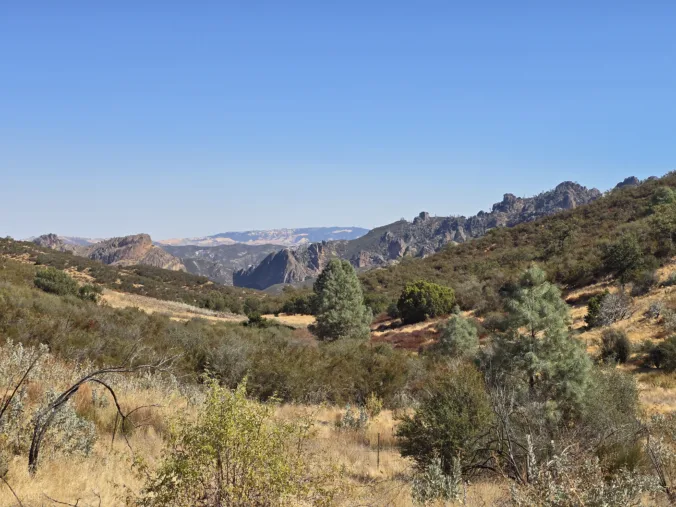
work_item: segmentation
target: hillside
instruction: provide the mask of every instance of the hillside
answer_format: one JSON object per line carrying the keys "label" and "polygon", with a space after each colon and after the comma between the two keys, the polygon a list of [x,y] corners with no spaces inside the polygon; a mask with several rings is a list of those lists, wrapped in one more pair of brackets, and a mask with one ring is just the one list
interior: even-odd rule
{"label": "hillside", "polygon": [[140,234],[113,238],[90,244],[83,244],[52,234],[46,234],[33,240],[34,244],[63,252],[67,252],[99,261],[105,264],[122,266],[145,265],[176,271],[186,271],[185,267],[180,260],[153,244],[149,234]]}
{"label": "hillside", "polygon": [[32,271],[26,275],[31,282],[36,266],[50,266],[73,273],[91,282],[113,291],[171,301],[175,301],[202,308],[237,313],[242,313],[247,305],[263,304],[277,306],[276,300],[265,294],[254,290],[229,287],[214,282],[205,277],[190,274],[184,271],[174,271],[147,265],[108,265],[93,259],[53,249],[49,247],[42,247],[35,243],[18,241],[3,237],[0,241],[0,269],[6,269],[2,262],[18,262],[32,267]]}
{"label": "hillside", "polygon": [[597,189],[588,189],[574,182],[563,182],[554,189],[529,198],[519,198],[512,194],[505,194],[501,202],[494,204],[490,212],[481,212],[471,217],[433,217],[423,211],[410,222],[403,220],[372,230],[367,234],[355,240],[314,243],[308,246],[292,250],[288,249],[270,255],[258,265],[235,272],[233,278],[236,286],[264,289],[274,284],[301,282],[309,278],[316,277],[330,259],[336,257],[350,261],[356,268],[365,269],[387,266],[407,258],[424,258],[438,251],[446,245],[463,243],[469,240],[483,236],[488,230],[504,227],[510,227],[565,210],[576,208],[599,198],[601,194]]}
{"label": "hillside", "polygon": [[197,275],[206,277],[216,282],[228,285],[233,285],[233,272],[258,263],[271,253],[279,251],[281,247],[279,245],[267,244],[260,245],[238,243],[230,245],[204,246],[191,245],[181,246],[161,245],[162,249],[175,257],[180,259],[188,272]]}
{"label": "hillside", "polygon": [[368,296],[375,301],[389,302],[395,300],[406,283],[420,279],[424,279],[454,287],[461,307],[486,311],[495,310],[500,291],[531,263],[536,262],[544,267],[552,279],[565,287],[580,287],[595,282],[612,273],[604,262],[604,246],[624,236],[636,237],[642,251],[643,270],[658,266],[673,254],[671,231],[676,231],[673,206],[655,204],[655,198],[665,187],[676,188],[676,174],[670,173],[661,179],[651,178],[641,184],[621,184],[612,191],[588,204],[512,227],[495,228],[482,237],[462,244],[449,244],[436,254],[423,259],[405,259],[396,265],[363,273],[361,278]]}
{"label": "hillside", "polygon": [[350,226],[351,227],[326,227],[304,228],[290,228],[263,230],[256,230],[237,232],[225,232],[209,236],[186,238],[177,238],[157,241],[158,244],[168,246],[184,246],[189,245],[205,247],[240,243],[250,245],[276,245],[290,247],[302,245],[314,242],[341,240],[351,240],[362,236],[367,233],[368,229]]}

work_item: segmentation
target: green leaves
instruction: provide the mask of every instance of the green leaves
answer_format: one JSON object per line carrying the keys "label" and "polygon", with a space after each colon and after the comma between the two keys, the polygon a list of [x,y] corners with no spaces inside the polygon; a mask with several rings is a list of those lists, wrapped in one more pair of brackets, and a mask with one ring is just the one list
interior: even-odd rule
{"label": "green leaves", "polygon": [[364,339],[369,338],[372,315],[370,311],[365,305],[361,285],[352,265],[348,261],[332,260],[321,273],[314,285],[316,312],[316,323],[311,329],[320,340],[331,341],[345,338]]}
{"label": "green leaves", "polygon": [[421,322],[430,318],[450,314],[455,303],[455,295],[452,288],[421,280],[416,282],[406,285],[400,296],[397,305],[402,321],[407,324]]}
{"label": "green leaves", "polygon": [[233,392],[220,386],[212,380],[205,404],[196,421],[185,419],[180,421],[172,433],[170,444],[157,473],[148,480],[137,503],[142,506],[178,506],[190,505],[207,507],[212,505],[249,506],[293,505],[297,502],[326,506],[333,494],[328,486],[327,476],[311,467],[303,444],[307,441],[309,426],[307,421],[282,422],[274,418],[274,403],[260,404],[246,398],[246,382],[242,382]]}

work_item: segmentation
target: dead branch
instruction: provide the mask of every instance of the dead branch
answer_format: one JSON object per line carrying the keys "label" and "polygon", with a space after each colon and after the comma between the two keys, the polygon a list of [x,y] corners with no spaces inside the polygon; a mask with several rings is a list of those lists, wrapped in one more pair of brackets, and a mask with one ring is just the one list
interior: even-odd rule
{"label": "dead branch", "polygon": [[[110,367],[97,370],[83,377],[63,392],[52,402],[35,416],[32,440],[29,452],[29,471],[32,476],[37,471],[39,452],[42,441],[56,414],[83,385],[90,382],[97,383],[106,388],[113,398],[117,410],[117,414],[122,420],[123,426],[129,414],[124,413],[114,390],[101,377],[110,374],[124,374],[137,372],[142,370],[161,371],[166,370],[176,357],[163,359],[153,364]],[[129,359],[133,360],[135,354],[131,354]],[[126,444],[131,447],[125,435]]]}
{"label": "dead branch", "polygon": [[3,482],[8,488],[18,503],[19,507],[23,507],[23,505],[21,501],[16,493],[5,478],[4,476],[0,476],[0,480],[4,481]]}
{"label": "dead branch", "polygon": [[19,381],[14,387],[12,393],[8,395],[9,389],[9,385],[2,399],[2,405],[0,408],[0,420],[2,420],[3,415],[9,407],[14,397],[19,389],[27,380],[30,373],[36,365],[40,358],[41,358],[42,354],[39,350],[35,350],[35,355],[32,360],[28,367]]}

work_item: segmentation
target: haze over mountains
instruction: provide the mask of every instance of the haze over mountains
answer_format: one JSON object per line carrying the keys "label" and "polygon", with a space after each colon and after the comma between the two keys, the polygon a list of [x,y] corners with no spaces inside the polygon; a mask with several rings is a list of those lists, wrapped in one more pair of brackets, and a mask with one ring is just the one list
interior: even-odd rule
{"label": "haze over mountains", "polygon": [[[487,212],[481,211],[472,217],[456,216],[438,217],[422,212],[410,222],[404,219],[371,230],[355,227],[327,227],[229,232],[204,237],[182,238],[153,242],[147,233],[105,240],[96,240],[78,237],[64,237],[49,233],[32,240],[39,245],[112,264],[126,266],[138,264],[188,272],[206,277],[218,283],[262,290],[281,284],[297,284],[313,280],[333,257],[348,260],[358,269],[365,270],[394,264],[407,257],[425,258],[447,245],[462,243],[481,236],[495,227],[510,227],[548,215],[589,203],[603,195],[596,188],[589,189],[577,183],[566,181],[550,190],[526,199],[507,194]],[[639,179],[629,176],[615,188],[638,185]]]}
{"label": "haze over mountains", "polygon": [[358,238],[370,231],[364,228],[351,226],[352,227],[325,227],[303,228],[289,228],[265,230],[255,230],[239,232],[226,232],[204,237],[179,238],[156,241],[159,245],[174,246],[181,246],[192,245],[204,247],[208,246],[229,245],[240,243],[250,245],[279,245],[290,247],[315,242],[337,240],[349,240]]}

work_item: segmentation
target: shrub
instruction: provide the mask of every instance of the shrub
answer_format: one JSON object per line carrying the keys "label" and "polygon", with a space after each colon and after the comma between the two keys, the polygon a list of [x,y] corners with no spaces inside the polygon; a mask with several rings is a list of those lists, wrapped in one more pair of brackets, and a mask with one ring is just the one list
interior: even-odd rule
{"label": "shrub", "polygon": [[148,478],[137,503],[143,506],[225,505],[234,506],[268,506],[282,502],[326,505],[331,501],[331,494],[324,477],[310,465],[304,443],[308,438],[307,425],[297,422],[281,422],[273,418],[274,405],[257,403],[246,399],[246,384],[242,383],[234,392],[219,386],[212,381],[206,402],[196,421],[182,420],[171,435],[169,446],[156,473]]}
{"label": "shrub", "polygon": [[625,332],[620,330],[612,329],[607,329],[603,331],[600,344],[600,359],[603,361],[616,361],[619,363],[625,363],[628,359],[631,353],[631,345]]}
{"label": "shrub", "polygon": [[454,463],[453,473],[449,475],[444,473],[440,459],[435,456],[428,465],[414,474],[412,482],[411,494],[414,501],[419,504],[425,505],[429,503],[441,501],[445,503],[460,499],[462,492],[462,475],[458,459]]}
{"label": "shrub", "polygon": [[62,296],[69,295],[78,295],[78,285],[76,281],[64,272],[53,268],[46,268],[38,271],[35,277],[34,282],[35,286],[46,292]]}
{"label": "shrub", "polygon": [[400,315],[398,307],[396,302],[391,302],[387,309],[387,316],[393,319],[400,318]]}
{"label": "shrub", "polygon": [[295,314],[308,315],[314,314],[315,309],[314,306],[314,298],[310,293],[305,295],[297,295],[290,298],[289,300],[285,301],[281,308],[281,312],[286,314],[293,315]]}
{"label": "shrub", "polygon": [[632,282],[631,295],[635,297],[644,295],[659,284],[659,279],[655,270],[650,271],[642,271],[633,277]]}
{"label": "shrub", "polygon": [[674,203],[676,200],[676,195],[673,189],[667,186],[660,186],[655,189],[651,198],[651,205],[656,206],[670,204]]}
{"label": "shrub", "polygon": [[444,475],[452,475],[456,460],[472,460],[474,453],[481,445],[478,437],[482,435],[492,420],[492,410],[481,373],[470,364],[459,364],[454,370],[443,372],[431,380],[428,390],[417,411],[413,416],[405,416],[397,429],[397,435],[400,439],[400,449],[402,456],[413,458],[419,470],[424,470],[438,458]]}
{"label": "shrub", "polygon": [[654,319],[658,319],[662,315],[665,310],[666,306],[664,302],[660,300],[651,303],[646,313],[648,317]]}
{"label": "shrub", "polygon": [[455,296],[452,288],[425,281],[419,281],[407,285],[402,292],[398,301],[397,305],[402,321],[407,324],[421,322],[427,319],[450,314],[455,304]]}
{"label": "shrub", "polygon": [[99,285],[86,284],[79,288],[78,293],[78,297],[83,300],[87,301],[98,302],[99,299],[102,293],[102,289]]}
{"label": "shrub", "polygon": [[247,314],[248,316],[248,320],[242,323],[244,326],[249,327],[265,328],[276,325],[276,324],[269,319],[264,318],[260,313],[256,312],[251,312]]}
{"label": "shrub", "polygon": [[479,346],[479,342],[477,330],[473,323],[459,316],[452,316],[441,329],[439,340],[431,349],[435,353],[452,357],[457,357],[470,356],[476,353]]}
{"label": "shrub", "polygon": [[612,273],[623,283],[627,280],[627,276],[633,271],[640,267],[642,259],[643,253],[636,234],[624,234],[617,240],[604,246],[603,251],[603,263],[605,270]]}
{"label": "shrub", "polygon": [[366,401],[365,405],[365,409],[367,413],[370,418],[374,418],[378,416],[382,410],[383,406],[383,400],[374,393],[370,393]]}
{"label": "shrub", "polygon": [[367,428],[369,421],[369,416],[365,407],[361,406],[355,408],[348,404],[347,403],[344,414],[336,421],[336,427],[343,430],[356,431],[360,431]]}
{"label": "shrub", "polygon": [[671,336],[655,346],[649,351],[647,360],[648,364],[657,368],[661,368],[668,372],[676,371],[676,336]]}
{"label": "shrub", "polygon": [[673,286],[676,285],[676,271],[670,274],[664,282],[662,282],[662,286],[667,287]]}

